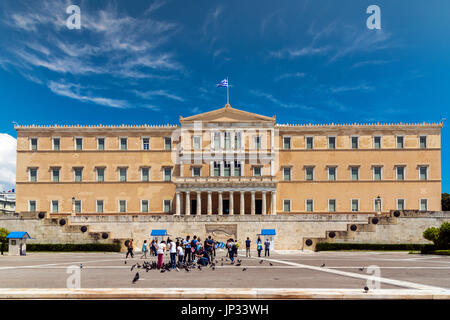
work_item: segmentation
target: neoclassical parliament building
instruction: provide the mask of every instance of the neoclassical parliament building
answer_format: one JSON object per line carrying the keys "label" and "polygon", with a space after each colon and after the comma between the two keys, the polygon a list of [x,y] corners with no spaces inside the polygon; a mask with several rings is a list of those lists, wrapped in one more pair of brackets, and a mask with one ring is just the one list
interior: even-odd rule
{"label": "neoclassical parliament building", "polygon": [[440,132],[443,123],[395,124],[277,124],[275,116],[270,117],[239,110],[228,105],[224,107],[208,112],[179,119],[179,125],[94,125],[80,126],[56,125],[52,126],[16,125],[17,135],[17,197],[16,212],[46,212],[51,215],[239,215],[270,215],[326,213],[373,213],[400,210],[441,211],[441,149]]}

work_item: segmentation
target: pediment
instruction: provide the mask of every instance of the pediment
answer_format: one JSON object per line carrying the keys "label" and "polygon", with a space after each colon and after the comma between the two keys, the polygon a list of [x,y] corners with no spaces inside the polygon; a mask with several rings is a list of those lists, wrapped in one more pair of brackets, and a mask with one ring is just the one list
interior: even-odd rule
{"label": "pediment", "polygon": [[225,107],[207,112],[191,116],[184,118],[180,116],[180,123],[195,122],[195,121],[212,122],[270,122],[275,123],[275,116],[269,117],[245,111],[233,108],[228,104]]}

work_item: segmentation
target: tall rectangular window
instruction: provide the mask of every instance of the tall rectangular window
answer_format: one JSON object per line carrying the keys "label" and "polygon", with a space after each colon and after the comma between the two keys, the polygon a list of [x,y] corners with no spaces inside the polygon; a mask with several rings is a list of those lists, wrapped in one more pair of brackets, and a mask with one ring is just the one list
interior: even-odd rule
{"label": "tall rectangular window", "polygon": [[97,138],[97,149],[100,150],[105,150],[105,138]]}
{"label": "tall rectangular window", "polygon": [[98,168],[96,169],[97,171],[97,182],[104,182],[105,178],[104,173],[105,173],[105,169],[103,168]]}
{"label": "tall rectangular window", "polygon": [[358,149],[359,145],[359,137],[353,136],[355,137],[351,137],[351,148],[354,149]]}
{"label": "tall rectangular window", "polygon": [[313,137],[306,137],[306,149],[313,149],[314,146],[312,145],[314,144]]}
{"label": "tall rectangular window", "polygon": [[227,149],[231,149],[231,132],[225,132],[224,135],[224,148]]}
{"label": "tall rectangular window", "polygon": [[381,180],[382,180],[382,168],[380,167],[373,167],[373,176],[374,180],[378,181]]}
{"label": "tall rectangular window", "polygon": [[372,139],[375,139],[373,140],[374,142],[374,149],[381,149],[381,138],[380,136],[376,136]]}
{"label": "tall rectangular window", "polygon": [[397,199],[397,205],[396,209],[399,210],[405,210],[405,200],[403,199]]}
{"label": "tall rectangular window", "polygon": [[351,180],[359,180],[359,167],[351,167]]}
{"label": "tall rectangular window", "polygon": [[35,168],[30,168],[29,171],[29,181],[32,182],[37,182],[37,169]]}
{"label": "tall rectangular window", "polygon": [[284,200],[283,201],[283,211],[286,212],[290,212],[291,210],[291,200],[286,199]]}
{"label": "tall rectangular window", "polygon": [[427,180],[428,178],[427,170],[429,168],[425,166],[420,166],[419,169],[420,180]]}
{"label": "tall rectangular window", "polygon": [[336,199],[329,199],[328,202],[328,211],[331,212],[336,212]]}
{"label": "tall rectangular window", "polygon": [[261,148],[261,137],[259,136],[255,136],[254,139],[255,149],[260,150]]}
{"label": "tall rectangular window", "polygon": [[243,175],[241,173],[241,165],[240,161],[235,161],[234,168],[234,176],[239,176]]}
{"label": "tall rectangular window", "polygon": [[78,150],[83,150],[83,138],[75,138],[75,149]]}
{"label": "tall rectangular window", "polygon": [[29,211],[32,212],[36,212],[36,201],[34,200],[30,200],[29,203]]}
{"label": "tall rectangular window", "polygon": [[81,182],[82,180],[82,168],[74,168],[74,175],[75,179],[74,177],[75,182]]}
{"label": "tall rectangular window", "polygon": [[82,209],[82,201],[80,200],[75,200],[74,204],[75,208],[73,209],[75,209],[75,213],[81,213]]}
{"label": "tall rectangular window", "polygon": [[52,200],[52,213],[58,213],[59,211],[59,202],[56,200]]}
{"label": "tall rectangular window", "polygon": [[336,181],[336,167],[328,167],[328,180],[331,181]]}
{"label": "tall rectangular window", "polygon": [[149,211],[149,204],[148,200],[141,200],[141,212],[144,213],[148,213]]}
{"label": "tall rectangular window", "polygon": [[150,148],[150,138],[142,138],[142,146],[143,150],[149,150]]}
{"label": "tall rectangular window", "polygon": [[171,168],[164,168],[164,181],[171,181]]}
{"label": "tall rectangular window", "polygon": [[60,169],[54,168],[56,169],[52,169],[52,181],[55,182],[59,182],[60,180]]}
{"label": "tall rectangular window", "polygon": [[125,213],[126,211],[126,200],[119,200],[119,212],[121,213]]}
{"label": "tall rectangular window", "polygon": [[60,138],[53,138],[53,150],[55,151],[59,151],[60,149]]}
{"label": "tall rectangular window", "polygon": [[405,167],[401,166],[397,166],[396,169],[396,176],[397,180],[405,180]]}
{"label": "tall rectangular window", "polygon": [[229,161],[224,161],[224,176],[228,177],[231,176],[231,162]]}
{"label": "tall rectangular window", "polygon": [[283,180],[286,181],[291,181],[291,168],[283,168]]}
{"label": "tall rectangular window", "polygon": [[420,199],[420,211],[428,211],[428,199]]}
{"label": "tall rectangular window", "polygon": [[127,180],[127,168],[119,168],[119,181],[122,182],[126,182]]}
{"label": "tall rectangular window", "polygon": [[96,203],[96,212],[99,213],[103,213],[104,211],[104,201],[102,200],[97,200]]}
{"label": "tall rectangular window", "polygon": [[351,202],[351,210],[352,212],[356,212],[359,211],[359,200],[357,199],[352,199]]}
{"label": "tall rectangular window", "polygon": [[260,167],[253,167],[253,175],[256,176],[261,176],[261,172],[262,168]]}
{"label": "tall rectangular window", "polygon": [[220,162],[216,161],[214,163],[214,176],[218,177],[219,175],[220,177]]}
{"label": "tall rectangular window", "polygon": [[291,137],[283,137],[283,147],[286,151],[287,150],[291,149]]}
{"label": "tall rectangular window", "polygon": [[199,136],[193,136],[193,149],[196,150],[200,150],[201,148],[201,137]]}
{"label": "tall rectangular window", "polygon": [[146,182],[150,181],[149,180],[149,168],[141,168],[141,181]]}
{"label": "tall rectangular window", "polygon": [[120,138],[120,150],[127,150],[127,138]]}
{"label": "tall rectangular window", "polygon": [[375,198],[373,202],[373,207],[375,212],[381,212],[382,210],[382,199]]}
{"label": "tall rectangular window", "polygon": [[164,213],[170,213],[171,211],[171,200],[164,200],[163,204],[164,208],[163,207]]}
{"label": "tall rectangular window", "polygon": [[192,176],[195,177],[200,177],[201,175],[201,167],[193,167],[192,170]]}
{"label": "tall rectangular window", "polygon": [[235,132],[235,140],[234,138],[235,144],[235,149],[239,150],[240,148],[241,150],[241,133],[239,132]]}
{"label": "tall rectangular window", "polygon": [[38,139],[36,138],[31,138],[30,141],[30,149],[33,150],[37,150],[38,148]]}
{"label": "tall rectangular window", "polygon": [[164,140],[164,149],[167,150],[171,150],[172,148],[172,142],[170,137],[165,137]]}
{"label": "tall rectangular window", "polygon": [[214,132],[214,149],[218,150],[219,149],[221,148],[221,136],[220,132]]}
{"label": "tall rectangular window", "polygon": [[425,136],[420,136],[419,139],[419,145],[421,149],[423,149],[427,148],[427,137]]}
{"label": "tall rectangular window", "polygon": [[330,136],[329,138],[328,136],[328,148],[331,149],[336,149],[336,137],[334,137]]}
{"label": "tall rectangular window", "polygon": [[403,149],[404,147],[404,137],[402,136],[397,136],[396,140],[397,142],[397,148],[399,149]]}
{"label": "tall rectangular window", "polygon": [[310,181],[312,181],[314,178],[314,168],[312,167],[306,167],[305,170],[305,180]]}
{"label": "tall rectangular window", "polygon": [[306,211],[309,212],[313,212],[314,210],[314,204],[313,199],[307,199],[306,202]]}

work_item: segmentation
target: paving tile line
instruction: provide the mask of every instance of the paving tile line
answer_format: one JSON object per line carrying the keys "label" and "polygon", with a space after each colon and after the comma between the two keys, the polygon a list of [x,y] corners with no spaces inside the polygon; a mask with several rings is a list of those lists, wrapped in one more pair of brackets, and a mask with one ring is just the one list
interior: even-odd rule
{"label": "paving tile line", "polygon": [[402,287],[410,288],[420,290],[448,291],[448,289],[427,285],[420,284],[412,282],[392,279],[387,278],[383,277],[378,277],[371,275],[366,275],[360,274],[323,267],[318,267],[286,261],[274,259],[262,258],[251,258],[254,259],[258,259],[271,262],[275,262],[303,268],[317,271],[330,273],[348,277],[370,280],[375,280],[380,282],[397,286]]}

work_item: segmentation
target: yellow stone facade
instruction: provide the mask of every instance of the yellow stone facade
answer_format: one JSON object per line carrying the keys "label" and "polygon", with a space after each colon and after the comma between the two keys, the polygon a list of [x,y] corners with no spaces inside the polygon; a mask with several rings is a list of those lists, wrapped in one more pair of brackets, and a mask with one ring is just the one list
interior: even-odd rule
{"label": "yellow stone facade", "polygon": [[180,117],[179,125],[105,126],[17,126],[16,212],[40,211],[55,215],[185,215],[199,214],[206,215],[342,213],[362,213],[385,212],[396,209],[434,211],[441,211],[441,150],[440,131],[443,124],[357,124],[289,125],[277,124],[275,118],[246,112],[227,105],[222,108],[186,118]]}

